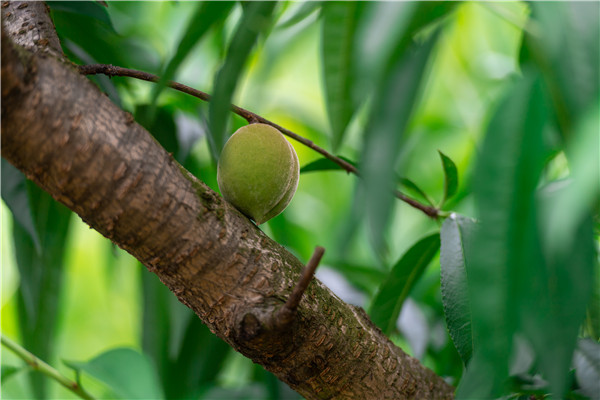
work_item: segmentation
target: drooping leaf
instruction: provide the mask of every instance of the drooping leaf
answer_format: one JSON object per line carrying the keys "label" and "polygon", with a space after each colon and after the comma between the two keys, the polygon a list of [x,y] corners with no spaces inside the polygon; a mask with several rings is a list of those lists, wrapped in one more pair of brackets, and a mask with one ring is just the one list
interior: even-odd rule
{"label": "drooping leaf", "polygon": [[524,50],[537,66],[544,77],[552,101],[559,127],[565,139],[571,134],[581,113],[586,111],[600,97],[600,77],[598,73],[600,66],[600,23],[598,16],[600,5],[596,2],[557,2],[545,4],[532,2],[532,18],[538,31],[526,34]]}
{"label": "drooping leaf", "polygon": [[98,2],[88,1],[53,1],[48,3],[51,9],[65,12],[73,14],[72,18],[78,18],[78,16],[83,15],[94,19],[100,22],[113,33],[116,33],[115,29],[110,18],[110,16],[106,8],[101,6]]}
{"label": "drooping leaf", "polygon": [[365,194],[365,214],[368,224],[370,237],[375,248],[379,252],[385,249],[384,236],[389,223],[389,217],[395,202],[393,195],[397,180],[395,168],[398,162],[398,154],[404,131],[412,114],[413,109],[418,99],[419,91],[424,79],[427,61],[436,42],[437,35],[433,35],[422,45],[415,48],[413,52],[403,53],[394,63],[385,79],[381,81],[375,97],[370,117],[364,132],[363,149],[360,164],[363,177],[360,188]]}
{"label": "drooping leaf", "polygon": [[246,61],[260,33],[269,27],[276,2],[262,1],[248,3],[232,37],[224,64],[217,74],[214,85],[213,96],[209,106],[209,145],[215,160],[217,160],[228,137],[226,131],[231,102],[240,76]]}
{"label": "drooping leaf", "polygon": [[351,64],[354,60],[355,38],[358,20],[362,9],[362,2],[351,2],[333,1],[323,3],[322,10],[322,66],[328,115],[332,130],[332,146],[335,151],[342,142],[345,131],[358,105],[358,101],[354,96],[352,85],[354,81],[353,72],[356,68]]}
{"label": "drooping leaf", "polygon": [[[525,69],[523,78],[517,81],[505,97],[490,122],[479,158],[475,183],[475,191],[481,224],[474,241],[472,261],[468,263],[468,283],[471,308],[473,340],[473,356],[461,381],[457,393],[457,398],[483,398],[500,396],[505,390],[513,335],[520,329],[519,322],[541,312],[538,294],[531,286],[540,284],[540,270],[544,261],[540,251],[535,200],[536,189],[546,155],[543,143],[543,132],[548,119],[548,105],[539,79],[532,71]],[[539,332],[549,331],[550,326],[536,326]]]}
{"label": "drooping leaf", "polygon": [[389,274],[380,287],[370,308],[370,315],[373,322],[381,328],[383,332],[389,335],[394,329],[404,301],[429,264],[440,248],[440,236],[438,232],[422,239],[409,249],[394,266]]}
{"label": "drooping leaf", "polygon": [[464,364],[467,365],[472,355],[473,349],[473,343],[471,325],[471,309],[468,289],[467,274],[467,259],[473,243],[473,236],[475,229],[475,224],[471,219],[455,214],[453,214],[443,222],[441,232],[440,269],[442,301],[447,327],[453,342]]}
{"label": "drooping leaf", "polygon": [[30,207],[29,198],[27,189],[26,178],[22,173],[3,158],[1,160],[1,196],[5,203],[11,211],[15,222],[19,224],[29,234],[37,252],[41,252],[41,246],[40,241],[33,219]]}
{"label": "drooping leaf", "polygon": [[441,205],[442,205],[455,194],[458,187],[458,172],[455,163],[448,157],[440,151],[438,151],[441,159],[444,172],[444,196]]}
{"label": "drooping leaf", "polygon": [[64,361],[67,366],[76,370],[84,372],[106,384],[120,399],[163,399],[164,395],[160,383],[158,375],[151,362],[147,356],[129,348],[116,348],[103,353],[87,362],[69,361]]}
{"label": "drooping leaf", "polygon": [[[29,233],[19,224],[13,224],[13,236],[16,260],[20,278],[20,283],[17,293],[18,318],[23,346],[42,359],[51,359],[55,345],[55,332],[59,311],[63,272],[63,263],[70,218],[73,213],[30,181],[26,181],[27,195],[36,231],[40,241],[40,250],[36,248]],[[31,387],[36,397],[45,399],[47,381],[41,374],[30,373]]]}
{"label": "drooping leaf", "polygon": [[[319,171],[334,170],[344,170],[340,165],[329,159],[325,158],[320,158],[305,165],[300,169],[300,173],[313,172]],[[356,166],[356,163],[347,158],[342,156],[337,156],[340,158],[354,166]]]}
{"label": "drooping leaf", "polygon": [[236,2],[224,1],[207,1],[196,4],[196,9],[181,37],[177,46],[177,50],[165,68],[158,83],[154,86],[151,99],[151,105],[150,109],[154,109],[159,95],[166,86],[167,82],[172,80],[181,64],[209,30],[214,26],[223,22],[227,17]]}

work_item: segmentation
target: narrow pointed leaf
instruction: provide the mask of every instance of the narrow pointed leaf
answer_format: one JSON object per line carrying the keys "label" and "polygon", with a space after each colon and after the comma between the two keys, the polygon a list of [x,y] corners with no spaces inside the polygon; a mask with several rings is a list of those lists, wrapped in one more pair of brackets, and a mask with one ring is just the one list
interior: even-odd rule
{"label": "narrow pointed leaf", "polygon": [[352,63],[354,59],[355,37],[361,6],[361,2],[348,2],[335,1],[331,2],[324,2],[322,7],[322,64],[326,95],[327,109],[332,130],[332,146],[335,151],[342,142],[346,128],[352,117],[357,106],[357,102],[353,98],[353,91],[352,86],[354,79],[352,74],[354,69]]}
{"label": "narrow pointed leaf", "polygon": [[151,109],[154,109],[159,95],[166,86],[167,82],[172,80],[181,64],[209,30],[226,19],[236,2],[224,1],[205,1],[197,4],[195,13],[190,19],[186,28],[183,33],[177,46],[177,50],[169,62],[161,75],[161,79],[153,88],[151,104]]}
{"label": "narrow pointed leaf", "polygon": [[276,2],[263,1],[247,2],[242,16],[231,39],[226,58],[216,77],[213,90],[213,97],[209,106],[209,145],[215,160],[217,160],[229,135],[226,133],[232,99],[240,76],[247,59],[260,33],[269,28]]}
{"label": "narrow pointed leaf", "polygon": [[440,236],[438,232],[419,241],[408,250],[394,266],[388,276],[380,287],[370,309],[370,315],[373,322],[389,335],[394,329],[403,304],[410,292],[440,248]]}
{"label": "narrow pointed leaf", "polygon": [[322,3],[319,1],[306,1],[301,4],[290,17],[279,23],[276,27],[278,29],[283,29],[291,27],[303,21],[317,11],[322,7]]}
{"label": "narrow pointed leaf", "polygon": [[455,194],[458,187],[458,172],[455,163],[448,157],[440,151],[438,151],[441,159],[444,172],[444,196],[441,205],[442,205]]}

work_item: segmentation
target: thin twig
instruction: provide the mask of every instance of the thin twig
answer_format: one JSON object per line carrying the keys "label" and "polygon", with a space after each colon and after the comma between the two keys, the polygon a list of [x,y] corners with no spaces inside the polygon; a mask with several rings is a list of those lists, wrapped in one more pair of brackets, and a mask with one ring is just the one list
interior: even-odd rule
{"label": "thin twig", "polygon": [[[260,122],[274,127],[287,136],[299,142],[315,151],[338,165],[347,172],[360,176],[358,169],[354,166],[341,158],[330,153],[315,144],[310,140],[303,137],[289,130],[250,111],[232,104],[231,107],[232,112],[244,118],[250,123]],[[160,80],[159,76],[141,71],[104,64],[91,64],[89,65],[82,65],[78,67],[81,74],[88,75],[104,74],[110,77],[115,76],[121,76],[134,78],[156,83]],[[439,210],[433,207],[422,204],[398,191],[393,192],[396,197],[413,207],[420,210],[428,216],[435,219],[439,216]],[[168,81],[167,86],[205,101],[209,102],[212,96],[207,93],[173,81]]]}
{"label": "thin twig", "polygon": [[286,302],[277,312],[275,316],[275,321],[277,326],[282,327],[288,325],[293,319],[302,297],[313,277],[316,270],[325,251],[324,247],[317,246],[315,249],[311,258],[303,270],[301,275],[296,285]]}
{"label": "thin twig", "polygon": [[76,382],[71,380],[64,376],[58,371],[28,351],[15,342],[1,334],[0,339],[2,344],[22,359],[33,369],[40,372],[53,379],[66,388],[81,398],[87,400],[94,400],[94,397]]}

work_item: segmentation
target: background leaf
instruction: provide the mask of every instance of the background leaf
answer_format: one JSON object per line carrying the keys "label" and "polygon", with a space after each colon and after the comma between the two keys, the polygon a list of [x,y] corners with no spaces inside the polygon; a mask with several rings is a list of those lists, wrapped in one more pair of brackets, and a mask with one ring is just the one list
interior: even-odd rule
{"label": "background leaf", "polygon": [[[59,313],[61,289],[63,281],[63,264],[70,218],[73,213],[30,181],[26,181],[25,185],[35,227],[41,245],[39,251],[35,246],[31,236],[20,224],[13,224],[13,238],[20,283],[17,293],[19,326],[23,346],[42,359],[51,359],[55,346],[55,332]],[[30,376],[33,393],[39,398],[46,398],[47,379],[39,373],[31,371]]]}
{"label": "background leaf", "polygon": [[332,131],[332,147],[335,151],[342,142],[345,131],[358,105],[358,100],[354,96],[352,85],[354,81],[353,73],[355,69],[352,64],[355,58],[353,54],[355,47],[355,37],[358,19],[361,12],[363,2],[349,2],[334,1],[322,3],[322,65],[327,108]]}
{"label": "background leaf", "polygon": [[97,2],[93,1],[53,1],[49,4],[52,9],[74,14],[71,18],[76,18],[80,15],[88,16],[104,24],[112,33],[116,33],[107,9]]}
{"label": "background leaf", "polygon": [[153,87],[150,110],[154,110],[159,95],[166,86],[167,82],[172,80],[181,64],[209,30],[214,26],[223,22],[228,16],[235,3],[236,2],[222,1],[217,2],[207,1],[205,2],[197,3],[195,12],[189,20],[188,24],[179,41],[175,53],[168,63],[160,77],[160,81]]}
{"label": "background leaf", "polygon": [[370,314],[372,321],[382,329],[388,336],[394,329],[404,301],[429,264],[438,251],[440,246],[440,235],[436,233],[421,240],[411,247],[394,266],[387,277],[383,282],[376,295],[370,308]]}
{"label": "background leaf", "polygon": [[440,268],[442,301],[448,330],[456,348],[464,364],[467,365],[472,356],[473,348],[473,342],[471,324],[471,309],[467,278],[468,267],[467,262],[472,251],[473,237],[475,230],[475,223],[470,219],[453,213],[442,225],[441,233]]}
{"label": "background leaf", "polygon": [[[333,170],[344,170],[340,165],[327,158],[320,158],[316,160],[309,163],[300,168],[300,173]],[[354,166],[356,166],[356,163],[342,156],[337,156],[340,158]]]}
{"label": "background leaf", "polygon": [[[504,383],[508,375],[508,362],[512,346],[512,337],[519,327],[519,322],[540,311],[539,299],[533,294],[532,287],[540,278],[538,268],[543,265],[537,234],[537,214],[535,204],[535,192],[546,154],[542,141],[548,110],[540,83],[535,76],[526,72],[525,78],[518,81],[502,102],[490,123],[479,159],[475,189],[478,206],[480,210],[481,227],[475,239],[473,256],[468,275],[472,319],[474,354],[457,392],[458,398],[496,397],[505,391]],[[536,329],[540,331],[547,331],[551,327],[539,324]]]}
{"label": "background leaf", "polygon": [[210,149],[216,161],[229,135],[226,133],[227,121],[229,120],[230,106],[236,86],[244,65],[260,33],[269,27],[272,13],[277,2],[263,1],[248,3],[232,37],[224,64],[217,74],[213,90],[213,97],[209,106],[209,122],[210,132],[209,139]]}
{"label": "background leaf", "polygon": [[1,191],[2,199],[11,211],[15,222],[17,223],[29,234],[37,252],[41,252],[41,243],[32,216],[27,189],[26,178],[22,173],[3,158],[1,160]]}
{"label": "background leaf", "polygon": [[364,179],[359,182],[359,187],[365,194],[365,212],[370,232],[370,236],[375,248],[380,251],[385,250],[384,236],[389,223],[389,216],[395,201],[393,193],[396,183],[396,174],[393,168],[398,162],[398,157],[401,140],[418,98],[419,88],[423,83],[427,61],[436,42],[437,35],[433,35],[421,46],[416,47],[413,52],[403,53],[398,59],[394,60],[386,78],[380,83],[371,112],[370,118],[364,132],[364,140],[360,164]]}
{"label": "background leaf", "polygon": [[164,395],[160,386],[158,376],[151,363],[148,357],[132,349],[126,348],[113,349],[101,354],[87,362],[83,362],[69,361],[64,363],[69,367],[84,372],[108,385],[120,399],[163,399]]}

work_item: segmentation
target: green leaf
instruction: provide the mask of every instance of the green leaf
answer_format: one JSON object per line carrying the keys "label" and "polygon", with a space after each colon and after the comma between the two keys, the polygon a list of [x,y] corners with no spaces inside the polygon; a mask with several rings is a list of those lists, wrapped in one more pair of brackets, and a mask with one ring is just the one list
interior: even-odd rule
{"label": "green leaf", "polygon": [[245,63],[261,32],[269,28],[276,2],[263,1],[248,3],[232,37],[224,64],[216,75],[214,86],[214,94],[209,106],[209,145],[213,156],[217,161],[228,136],[226,132],[231,102],[240,76]]}
{"label": "green leaf", "polygon": [[[329,159],[325,158],[320,158],[305,165],[300,169],[300,173],[313,172],[319,171],[334,170],[344,170],[340,165]],[[356,167],[356,163],[343,156],[337,156],[352,165]]]}
{"label": "green leaf", "polygon": [[294,12],[290,17],[279,23],[276,27],[278,29],[283,29],[291,27],[303,21],[314,13],[314,12],[319,10],[322,6],[321,1],[307,1],[303,2],[299,2],[291,3],[297,5]]}
{"label": "green leaf", "polygon": [[159,383],[159,378],[151,362],[148,357],[130,348],[119,348],[109,350],[101,354],[87,362],[65,361],[65,365],[78,371],[82,371],[99,380],[109,386],[119,398],[126,399],[163,399],[164,395]]}
{"label": "green leaf", "polygon": [[436,1],[425,1],[423,2],[368,2],[357,34],[357,48],[355,64],[357,70],[355,74],[356,80],[354,84],[355,95],[361,97],[369,93],[383,80],[385,82],[388,71],[394,65],[394,61],[403,55],[410,46],[415,35],[429,25],[450,14],[460,2]]}
{"label": "green leaf", "polygon": [[531,2],[532,19],[537,31],[525,35],[525,52],[529,54],[543,75],[550,94],[558,123],[565,138],[570,136],[581,113],[588,109],[600,97],[600,77],[598,73],[600,69],[600,22],[598,17],[600,6],[597,2],[555,2],[546,4]]}
{"label": "green leaf", "polygon": [[433,35],[429,40],[396,60],[385,79],[381,81],[372,106],[370,117],[364,132],[364,139],[360,165],[364,179],[360,181],[360,189],[365,195],[365,206],[359,208],[365,212],[368,224],[370,237],[375,249],[379,252],[385,249],[384,236],[390,220],[390,214],[395,203],[393,192],[396,186],[397,175],[394,169],[398,162],[398,155],[404,131],[411,117],[413,109],[417,101],[424,78],[428,60],[438,36]]}
{"label": "green leaf", "polygon": [[471,325],[471,308],[468,290],[467,273],[468,269],[467,264],[468,255],[471,250],[475,228],[475,223],[470,219],[453,213],[449,218],[444,221],[441,231],[440,269],[441,289],[442,301],[447,327],[453,342],[464,364],[467,365],[472,356],[473,348],[473,343]]}
{"label": "green leaf", "polygon": [[225,358],[229,352],[229,346],[211,332],[190,309],[184,306],[157,277],[146,270],[141,268],[143,296],[142,341],[144,353],[150,356],[159,373],[165,393],[166,398],[196,398],[201,386],[213,380],[220,371]]}
{"label": "green leaf", "polygon": [[441,206],[456,193],[458,186],[458,172],[455,164],[450,158],[445,155],[440,151],[438,151],[441,159],[444,171],[444,196],[442,201]]}
{"label": "green leaf", "polygon": [[1,194],[2,198],[12,214],[15,222],[19,224],[29,235],[34,245],[37,252],[41,252],[41,246],[39,236],[35,228],[30,206],[27,189],[26,178],[22,173],[3,158],[1,160]]}
{"label": "green leaf", "polygon": [[434,204],[430,197],[422,190],[411,180],[407,178],[402,178],[402,176],[399,180],[400,184],[406,189],[415,194],[430,205],[434,207]]}
{"label": "green leaf", "polygon": [[[542,284],[544,258],[541,254],[537,227],[536,190],[547,153],[543,141],[543,133],[549,117],[547,101],[539,79],[531,70],[524,69],[524,77],[514,82],[489,124],[478,163],[474,187],[481,226],[474,240],[472,262],[468,263],[468,281],[471,309],[474,353],[457,391],[457,398],[484,398],[500,396],[504,391],[514,334],[519,331],[521,321],[532,321],[536,314],[544,314],[550,311],[541,306],[537,287]],[[543,324],[534,328],[541,333],[551,330],[550,326]]]}
{"label": "green leaf", "polygon": [[160,81],[154,86],[151,99],[151,109],[154,109],[159,95],[166,86],[167,82],[172,80],[181,64],[209,30],[214,26],[223,22],[228,16],[236,2],[222,1],[216,2],[209,1],[196,4],[196,12],[189,20],[188,24],[182,35],[176,48],[177,50],[169,62],[161,75]]}
{"label": "green leaf", "polygon": [[[30,181],[26,181],[27,195],[36,231],[40,241],[40,250],[36,249],[30,234],[19,224],[13,224],[13,236],[16,260],[20,278],[20,283],[17,293],[18,317],[23,346],[42,359],[51,359],[53,354],[55,334],[59,311],[62,282],[64,256],[70,219],[72,212],[57,202],[53,198]],[[29,374],[32,390],[36,397],[45,398],[47,380],[40,374]]]}
{"label": "green leaf", "polygon": [[374,299],[370,309],[370,315],[373,322],[382,329],[383,332],[389,335],[394,329],[404,301],[427,267],[440,248],[440,236],[438,232],[422,239],[410,248],[393,267],[391,272],[381,285],[377,294]]}
{"label": "green leaf", "polygon": [[328,114],[332,130],[332,146],[335,151],[342,142],[345,131],[358,105],[358,101],[354,97],[352,86],[354,79],[353,74],[354,68],[352,64],[354,60],[355,39],[357,24],[362,8],[361,2],[348,2],[335,1],[331,2],[324,2],[322,8],[322,64],[325,88],[325,94]]}
{"label": "green leaf", "polygon": [[94,19],[100,22],[113,33],[117,33],[114,28],[108,12],[106,8],[101,6],[99,3],[90,1],[50,1],[48,4],[51,9],[77,15],[75,15],[70,18],[78,18],[78,15],[83,15]]}

